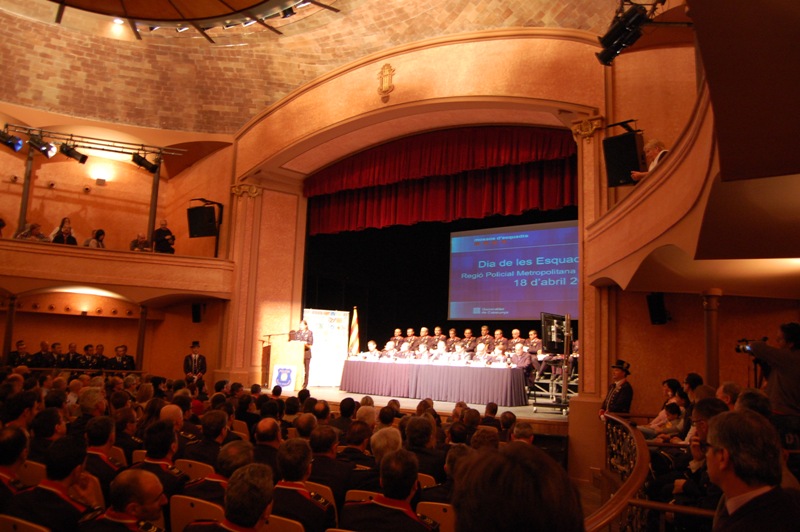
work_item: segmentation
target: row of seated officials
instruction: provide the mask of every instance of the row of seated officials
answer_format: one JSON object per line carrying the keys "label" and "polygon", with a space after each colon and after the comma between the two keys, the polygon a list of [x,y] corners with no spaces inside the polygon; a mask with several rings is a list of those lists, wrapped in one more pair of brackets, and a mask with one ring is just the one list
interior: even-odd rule
{"label": "row of seated officials", "polygon": [[[3,403],[0,443],[1,512],[56,530],[152,530],[175,523],[170,514],[174,496],[189,496],[217,505],[216,519],[193,522],[185,530],[249,530],[278,528],[285,518],[299,522],[305,531],[314,532],[338,527],[351,530],[438,530],[437,519],[415,512],[416,507],[435,500],[445,504],[445,529],[451,529],[454,517],[460,530],[518,530],[523,529],[584,530],[579,496],[563,468],[533,443],[532,426],[504,415],[505,429],[496,418],[496,405],[488,404],[485,416],[459,403],[448,423],[442,423],[429,401],[421,402],[416,414],[403,416],[389,404],[378,411],[367,397],[357,404],[351,397],[340,402],[340,416],[334,418],[327,403],[302,395],[287,399],[265,393],[255,401],[251,395],[241,391],[238,398],[215,393],[198,421],[183,393],[177,391],[171,403],[155,397],[145,405],[110,405],[101,387],[85,386],[79,393],[80,415],[68,422],[66,411],[54,405],[40,410],[43,393],[38,387],[10,394]],[[44,464],[45,478],[34,487],[22,488],[19,475],[34,458]],[[147,412],[151,416],[140,439],[134,436]],[[529,510],[532,499],[542,508],[534,513]],[[144,449],[142,462],[133,454]],[[193,480],[180,466],[189,467]],[[242,404],[262,406],[239,409]],[[99,494],[90,488],[99,483]]]}

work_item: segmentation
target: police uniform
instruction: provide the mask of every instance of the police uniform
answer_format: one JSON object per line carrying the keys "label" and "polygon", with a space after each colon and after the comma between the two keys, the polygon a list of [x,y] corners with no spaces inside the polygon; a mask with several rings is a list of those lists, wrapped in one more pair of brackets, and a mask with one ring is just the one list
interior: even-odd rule
{"label": "police uniform", "polygon": [[43,480],[36,486],[18,493],[12,500],[11,504],[8,509],[8,514],[48,528],[53,532],[74,532],[79,530],[79,523],[85,520],[92,519],[100,514],[102,510],[88,507],[69,496],[65,487],[60,483],[49,480]]}
{"label": "police uniform", "polygon": [[491,353],[494,349],[494,337],[490,334],[480,336],[477,340],[477,343],[483,343],[486,347],[486,353]]}
{"label": "police uniform", "polygon": [[126,432],[120,432],[116,434],[115,445],[123,449],[128,465],[133,463],[132,457],[134,450],[138,450],[143,449],[144,443],[142,439],[131,435]]}
{"label": "police uniform", "polygon": [[414,513],[409,503],[403,500],[390,499],[382,495],[376,495],[373,500],[367,500],[359,502],[348,502],[344,508],[339,526],[345,529],[363,532],[430,532],[439,530],[439,523],[423,515]]}
{"label": "police uniform", "polygon": [[139,520],[127,513],[118,512],[110,508],[94,519],[82,522],[80,528],[80,532],[165,532],[165,530],[149,522],[145,521]]}
{"label": "police uniform", "polygon": [[25,489],[25,485],[14,475],[0,470],[0,513],[4,512],[13,496]]}
{"label": "police uniform", "polygon": [[122,464],[111,458],[102,452],[90,448],[87,452],[85,467],[86,471],[98,478],[105,500],[109,500],[110,483],[122,468]]}
{"label": "police uniform", "polygon": [[[206,438],[202,438],[194,441],[188,444],[183,451],[178,453],[181,458],[188,459],[204,463],[212,466],[216,465],[217,460],[221,447],[219,442]],[[179,447],[180,450],[180,442]]]}
{"label": "police uniform", "polygon": [[272,513],[278,516],[299,521],[303,525],[305,532],[323,532],[329,528],[336,528],[335,507],[333,502],[327,500],[319,494],[309,491],[302,482],[295,482],[281,481],[275,486]]}
{"label": "police uniform", "polygon": [[466,338],[462,339],[462,343],[465,349],[470,356],[474,355],[478,342],[478,338],[474,337]]}
{"label": "police uniform", "polygon": [[445,341],[446,351],[449,352],[454,352],[456,345],[462,340],[458,337],[456,336],[451,338],[447,338],[443,341]]}
{"label": "police uniform", "polygon": [[115,356],[107,359],[105,363],[105,368],[111,370],[127,371],[131,371],[135,370],[135,363],[132,355],[126,355],[122,357]]}
{"label": "police uniform", "polygon": [[414,335],[413,336],[409,336],[404,338],[402,343],[408,343],[409,345],[409,351],[413,351],[417,350],[420,340],[420,338]]}
{"label": "police uniform", "polygon": [[404,340],[404,336],[394,336],[389,339],[389,340],[395,343],[395,347],[399,349],[400,345],[402,344]]}

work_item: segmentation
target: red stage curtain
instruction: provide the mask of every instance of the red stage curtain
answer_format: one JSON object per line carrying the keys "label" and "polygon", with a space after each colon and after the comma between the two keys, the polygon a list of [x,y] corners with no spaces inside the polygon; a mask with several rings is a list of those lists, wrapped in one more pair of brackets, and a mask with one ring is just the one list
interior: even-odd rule
{"label": "red stage curtain", "polygon": [[307,198],[348,190],[387,185],[434,176],[453,175],[472,170],[496,168],[536,161],[557,160],[575,155],[577,151],[571,132],[564,130],[530,127],[493,126],[451,129],[431,132],[401,139],[381,145],[348,158],[318,172],[304,181],[304,193]]}
{"label": "red stage curtain", "polygon": [[551,210],[577,204],[577,165],[575,155],[562,160],[536,162],[483,170],[472,170],[449,176],[437,176],[424,179],[408,180],[384,186],[346,190],[333,194],[309,198],[309,235],[325,234],[434,221],[447,222],[464,218],[480,218],[494,214],[517,215],[529,210]]}

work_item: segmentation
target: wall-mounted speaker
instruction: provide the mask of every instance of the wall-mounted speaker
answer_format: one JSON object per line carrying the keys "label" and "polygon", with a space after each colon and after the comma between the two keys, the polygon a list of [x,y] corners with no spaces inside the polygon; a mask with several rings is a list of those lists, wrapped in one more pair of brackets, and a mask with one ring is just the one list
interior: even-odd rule
{"label": "wall-mounted speaker", "polygon": [[217,236],[217,228],[215,216],[215,208],[212,206],[200,206],[198,207],[192,207],[187,210],[189,230],[189,234],[190,238],[200,237]]}
{"label": "wall-mounted speaker", "polygon": [[615,187],[635,184],[630,175],[632,171],[642,171],[646,170],[643,148],[643,134],[635,131],[612,137],[604,138],[603,146],[608,184],[609,187]]}
{"label": "wall-mounted speaker", "polygon": [[664,298],[664,294],[660,292],[647,294],[647,301],[650,320],[652,325],[664,325],[670,320],[670,316],[665,306]]}
{"label": "wall-mounted speaker", "polygon": [[191,304],[192,323],[200,323],[202,320],[202,305],[198,303]]}

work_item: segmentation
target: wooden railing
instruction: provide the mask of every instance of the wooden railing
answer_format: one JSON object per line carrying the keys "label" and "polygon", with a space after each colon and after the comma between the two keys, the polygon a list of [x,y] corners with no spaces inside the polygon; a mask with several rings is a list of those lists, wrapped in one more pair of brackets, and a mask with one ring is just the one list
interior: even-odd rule
{"label": "wooden railing", "polygon": [[[607,530],[643,531],[647,529],[647,512],[659,512],[659,526],[663,529],[666,514],[670,513],[709,518],[713,517],[714,512],[710,510],[651,501],[645,498],[644,485],[650,472],[650,457],[649,446],[653,446],[653,442],[646,442],[641,432],[627,421],[628,416],[606,413],[606,456],[605,467],[601,475],[601,496],[604,503],[600,508],[585,519],[585,528],[587,532]],[[654,445],[660,447],[686,448],[686,444],[676,444],[666,443]]]}

